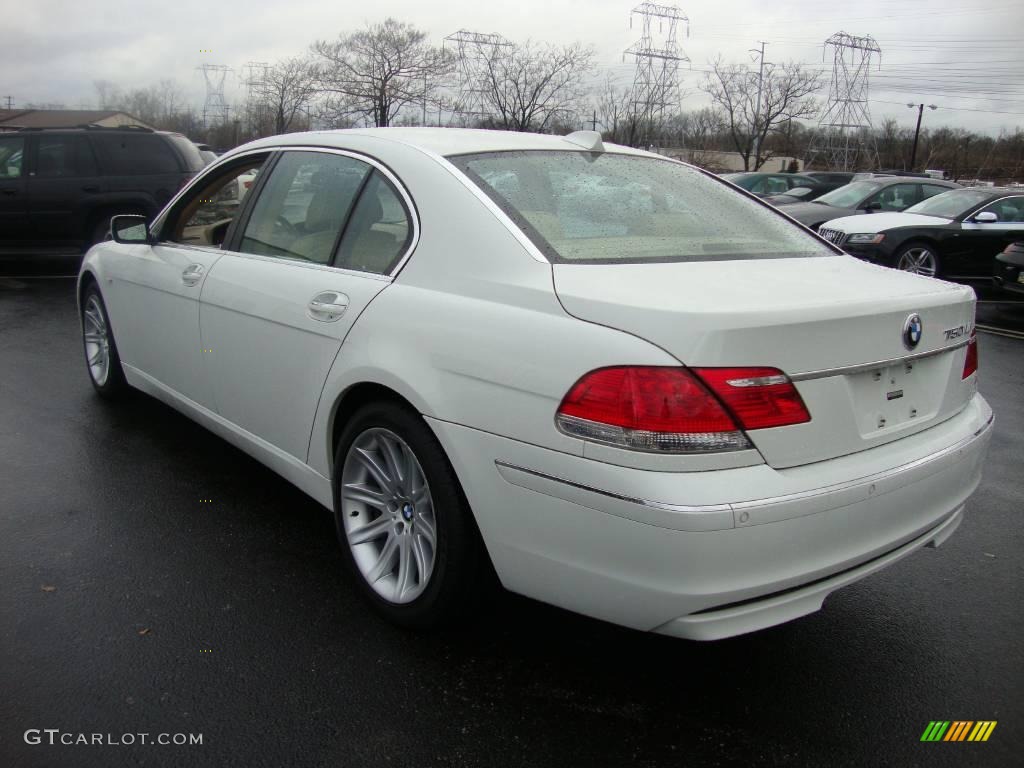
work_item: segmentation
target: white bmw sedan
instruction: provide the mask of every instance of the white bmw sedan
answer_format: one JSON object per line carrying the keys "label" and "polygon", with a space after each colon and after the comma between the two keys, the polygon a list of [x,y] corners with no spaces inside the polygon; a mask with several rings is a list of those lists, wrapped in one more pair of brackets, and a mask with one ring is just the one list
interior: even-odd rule
{"label": "white bmw sedan", "polygon": [[[716,639],[769,626],[818,610],[828,594],[954,532],[979,481],[993,416],[977,389],[973,293],[970,289],[857,261],[759,201],[698,169],[579,132],[565,137],[447,129],[374,129],[285,135],[256,141],[217,158],[151,222],[125,215],[113,221],[113,240],[91,248],[80,269],[79,296],[87,370],[99,395],[115,398],[131,386],[159,398],[247,452],[333,511],[346,560],[366,597],[396,623],[430,625],[465,610],[491,572],[511,591],[622,625],[684,638]],[[234,192],[241,177],[252,180],[241,200]]]}

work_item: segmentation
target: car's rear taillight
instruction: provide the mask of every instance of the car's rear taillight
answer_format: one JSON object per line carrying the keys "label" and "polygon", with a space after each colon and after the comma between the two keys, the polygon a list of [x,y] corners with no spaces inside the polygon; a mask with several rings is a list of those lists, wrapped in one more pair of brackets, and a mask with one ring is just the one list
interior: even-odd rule
{"label": "car's rear taillight", "polygon": [[776,368],[698,368],[693,370],[722,401],[737,419],[741,427],[746,430],[777,427],[810,422],[810,416],[800,395],[787,376]]}
{"label": "car's rear taillight", "polygon": [[972,329],[971,335],[967,345],[967,351],[961,379],[965,379],[976,372],[978,368],[978,354],[977,347],[976,330]]}
{"label": "car's rear taillight", "polygon": [[[742,430],[804,422],[810,418],[791,382],[778,369],[756,368],[701,369],[695,371],[679,367],[622,366],[595,370],[580,378],[561,402],[556,419],[558,427],[567,434],[635,450],[680,453],[738,450],[753,447]],[[726,394],[715,396],[722,387]]]}

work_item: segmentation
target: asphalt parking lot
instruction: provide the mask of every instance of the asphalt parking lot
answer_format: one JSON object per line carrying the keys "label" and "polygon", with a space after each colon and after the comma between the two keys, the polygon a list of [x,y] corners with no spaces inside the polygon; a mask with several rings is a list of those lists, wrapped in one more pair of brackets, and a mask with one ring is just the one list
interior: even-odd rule
{"label": "asphalt parking lot", "polygon": [[[776,765],[799,766],[1019,766],[1024,749],[1024,534],[1024,340],[981,334],[981,388],[997,415],[985,478],[959,531],[939,550],[928,549],[832,596],[820,613],[767,631],[706,645],[635,633],[505,594],[465,628],[419,635],[395,629],[367,610],[344,573],[329,513],[281,479],[169,408],[142,395],[113,408],[94,397],[82,361],[72,279],[5,277],[0,284],[0,766],[599,766]],[[58,729],[75,734],[202,734],[202,745],[32,745],[23,738],[28,729]],[[920,743],[930,720],[997,720],[987,743]],[[978,319],[1024,330],[1024,305],[985,304]],[[68,267],[58,259],[43,265],[0,264],[0,275],[59,274]]]}

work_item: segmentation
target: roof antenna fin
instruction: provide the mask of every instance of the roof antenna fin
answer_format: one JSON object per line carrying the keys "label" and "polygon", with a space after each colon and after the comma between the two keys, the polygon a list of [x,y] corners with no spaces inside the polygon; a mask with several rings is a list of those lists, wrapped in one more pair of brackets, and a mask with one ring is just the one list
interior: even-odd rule
{"label": "roof antenna fin", "polygon": [[567,135],[563,138],[571,143],[593,152],[604,152],[605,150],[600,132],[588,130],[578,130]]}

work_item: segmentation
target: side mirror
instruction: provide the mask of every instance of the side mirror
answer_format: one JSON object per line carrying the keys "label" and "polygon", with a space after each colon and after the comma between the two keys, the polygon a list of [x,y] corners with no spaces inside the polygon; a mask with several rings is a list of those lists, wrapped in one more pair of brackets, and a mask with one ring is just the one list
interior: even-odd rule
{"label": "side mirror", "polygon": [[870,212],[877,211],[882,209],[882,205],[879,201],[874,201],[866,205],[864,209],[866,212]]}
{"label": "side mirror", "polygon": [[151,242],[151,236],[147,225],[146,217],[137,215],[118,215],[111,218],[111,233],[114,241],[123,244],[147,244]]}
{"label": "side mirror", "polygon": [[979,213],[973,217],[973,221],[977,223],[994,223],[998,222],[998,216],[994,212],[988,211]]}

